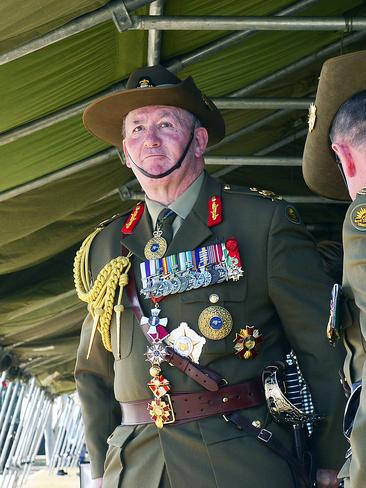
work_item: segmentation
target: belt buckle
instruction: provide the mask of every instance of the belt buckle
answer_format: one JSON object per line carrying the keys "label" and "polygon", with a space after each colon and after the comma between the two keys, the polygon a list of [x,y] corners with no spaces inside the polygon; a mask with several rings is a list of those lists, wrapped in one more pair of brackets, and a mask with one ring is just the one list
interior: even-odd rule
{"label": "belt buckle", "polygon": [[271,439],[272,435],[272,433],[266,429],[262,428],[259,433],[257,437],[262,441],[266,443]]}
{"label": "belt buckle", "polygon": [[148,409],[150,416],[154,422],[157,428],[162,429],[164,425],[171,424],[175,422],[175,416],[170,396],[169,394],[166,394],[160,398],[156,398],[152,401],[148,403]]}

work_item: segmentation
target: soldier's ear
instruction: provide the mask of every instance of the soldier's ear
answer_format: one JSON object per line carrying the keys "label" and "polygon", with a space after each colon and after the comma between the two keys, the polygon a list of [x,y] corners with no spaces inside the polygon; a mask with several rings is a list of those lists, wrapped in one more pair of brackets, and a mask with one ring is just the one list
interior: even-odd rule
{"label": "soldier's ear", "polygon": [[194,153],[197,158],[201,157],[204,153],[206,149],[208,141],[208,133],[205,127],[199,127],[195,129],[194,139],[195,143],[195,148]]}
{"label": "soldier's ear", "polygon": [[125,139],[123,139],[122,142],[122,149],[125,159],[125,163],[128,168],[131,168],[131,163],[130,159],[129,154],[126,147]]}
{"label": "soldier's ear", "polygon": [[337,155],[341,163],[346,177],[353,178],[356,174],[356,165],[353,156],[351,147],[347,144],[343,143],[342,144],[338,143],[332,143],[332,149]]}

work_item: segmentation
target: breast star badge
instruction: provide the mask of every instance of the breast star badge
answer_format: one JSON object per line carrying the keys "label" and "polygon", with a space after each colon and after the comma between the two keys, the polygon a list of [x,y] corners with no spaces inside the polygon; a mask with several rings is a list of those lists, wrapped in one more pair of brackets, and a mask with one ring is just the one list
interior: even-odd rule
{"label": "breast star badge", "polygon": [[256,356],[258,352],[258,348],[263,339],[258,329],[253,326],[246,326],[246,328],[241,329],[239,333],[237,333],[233,342],[235,343],[234,347],[235,353],[239,358],[247,360],[252,359]]}
{"label": "breast star badge", "polygon": [[180,355],[184,357],[189,357],[193,362],[198,363],[202,350],[203,346],[206,342],[206,339],[197,334],[195,331],[190,328],[186,322],[182,322],[179,326],[170,333],[169,337],[164,340],[168,345],[172,346],[175,351]]}

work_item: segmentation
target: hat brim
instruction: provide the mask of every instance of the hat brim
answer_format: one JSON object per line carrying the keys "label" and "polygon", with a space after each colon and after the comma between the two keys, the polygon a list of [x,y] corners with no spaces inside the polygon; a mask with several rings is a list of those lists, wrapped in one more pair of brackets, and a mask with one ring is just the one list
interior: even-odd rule
{"label": "hat brim", "polygon": [[361,51],[332,58],[325,62],[322,68],[315,102],[316,110],[316,119],[314,129],[308,132],[303,155],[303,175],[306,183],[312,191],[328,198],[339,200],[350,200],[350,196],[337,166],[329,138],[329,133],[333,119],[341,105],[354,94],[366,88],[366,51]]}
{"label": "hat brim", "polygon": [[177,107],[187,110],[196,116],[207,130],[209,138],[208,145],[213,145],[220,141],[225,135],[225,124],[221,113],[213,103],[202,95],[190,77],[176,85],[151,87],[130,89],[109,94],[95,101],[86,108],[83,115],[83,122],[86,129],[98,138],[117,147],[121,147],[122,141],[122,124],[125,117],[130,111],[146,106],[164,105]]}

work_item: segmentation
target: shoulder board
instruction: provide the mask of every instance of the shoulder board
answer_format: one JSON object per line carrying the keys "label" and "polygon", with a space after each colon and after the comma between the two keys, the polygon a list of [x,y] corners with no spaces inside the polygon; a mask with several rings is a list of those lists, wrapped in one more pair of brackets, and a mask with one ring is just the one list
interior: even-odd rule
{"label": "shoulder board", "polygon": [[96,226],[96,229],[102,229],[104,228],[112,222],[119,218],[120,217],[127,216],[130,211],[129,209],[127,212],[123,212],[116,214],[109,218],[104,220]]}
{"label": "shoulder board", "polygon": [[233,186],[226,184],[224,186],[224,191],[227,193],[239,194],[248,195],[258,196],[264,198],[272,200],[270,201],[282,200],[282,196],[278,196],[273,192],[269,190],[261,190],[254,187],[249,187],[251,188],[245,187]]}

